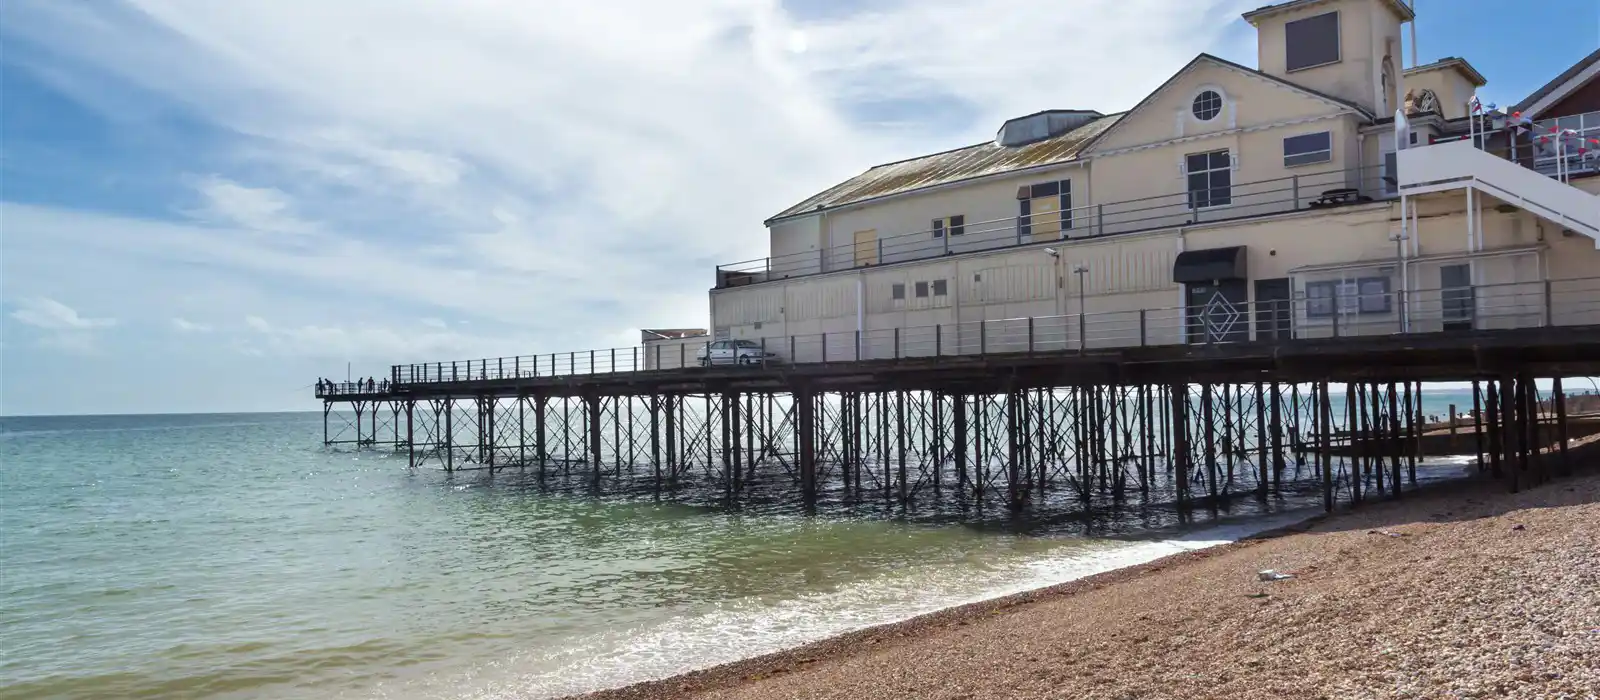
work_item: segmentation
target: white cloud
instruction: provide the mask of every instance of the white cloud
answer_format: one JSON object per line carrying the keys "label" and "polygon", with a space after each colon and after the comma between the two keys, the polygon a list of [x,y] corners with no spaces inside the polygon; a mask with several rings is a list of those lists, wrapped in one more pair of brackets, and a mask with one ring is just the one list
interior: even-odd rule
{"label": "white cloud", "polygon": [[18,308],[11,314],[13,318],[23,323],[43,329],[57,331],[68,331],[87,330],[110,327],[116,324],[116,319],[88,318],[82,316],[74,309],[51,298],[36,297],[22,300]]}
{"label": "white cloud", "polygon": [[397,328],[365,323],[348,326],[308,324],[286,327],[275,325],[258,316],[247,316],[246,325],[256,334],[253,339],[237,346],[242,352],[283,356],[344,360],[364,360],[384,364],[437,360],[446,358],[465,359],[516,354],[504,345],[506,338],[486,338],[443,329],[421,330],[403,327]]}
{"label": "white cloud", "polygon": [[187,333],[208,333],[212,331],[213,327],[207,324],[193,322],[181,317],[175,317],[171,319],[172,326],[180,332]]}
{"label": "white cloud", "polygon": [[38,339],[39,344],[45,348],[78,354],[93,354],[97,351],[98,331],[117,325],[117,320],[109,318],[90,318],[82,316],[72,307],[50,298],[36,297],[21,300],[10,316],[17,321],[37,329],[42,333]]}
{"label": "white cloud", "polygon": [[294,207],[290,197],[280,190],[269,188],[248,187],[219,176],[211,175],[199,180],[195,187],[203,201],[200,207],[188,211],[191,216],[204,221],[242,228],[249,231],[279,233],[305,233],[315,230],[315,225],[298,218],[293,214]]}

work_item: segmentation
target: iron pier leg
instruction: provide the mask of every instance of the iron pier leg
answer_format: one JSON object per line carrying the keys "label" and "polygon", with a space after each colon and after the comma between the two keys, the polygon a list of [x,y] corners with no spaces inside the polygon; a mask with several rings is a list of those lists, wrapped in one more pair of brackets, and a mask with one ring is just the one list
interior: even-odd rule
{"label": "iron pier leg", "polygon": [[815,395],[808,390],[801,389],[794,392],[796,420],[796,428],[798,435],[798,458],[802,495],[807,504],[814,503],[816,495],[815,412]]}
{"label": "iron pier leg", "polygon": [[1552,392],[1552,400],[1554,405],[1556,424],[1556,439],[1559,445],[1560,459],[1559,474],[1564,477],[1572,476],[1572,466],[1568,452],[1568,432],[1566,402],[1562,384],[1562,377],[1556,375],[1553,379]]}

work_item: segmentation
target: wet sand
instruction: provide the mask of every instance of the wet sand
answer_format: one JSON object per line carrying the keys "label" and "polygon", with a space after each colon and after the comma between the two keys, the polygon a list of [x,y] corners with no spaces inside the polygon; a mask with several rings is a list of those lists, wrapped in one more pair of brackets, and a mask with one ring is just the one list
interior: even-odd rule
{"label": "wet sand", "polygon": [[[649,698],[931,698],[975,700],[982,698],[1595,698],[1600,689],[1600,481],[1589,449],[1582,474],[1512,495],[1499,483],[1458,483],[1395,502],[1368,502],[1357,509],[1232,544],[1187,553],[1041,590],[940,612],[682,676],[581,696],[589,700]],[[1293,579],[1262,582],[1258,570],[1291,572]]]}

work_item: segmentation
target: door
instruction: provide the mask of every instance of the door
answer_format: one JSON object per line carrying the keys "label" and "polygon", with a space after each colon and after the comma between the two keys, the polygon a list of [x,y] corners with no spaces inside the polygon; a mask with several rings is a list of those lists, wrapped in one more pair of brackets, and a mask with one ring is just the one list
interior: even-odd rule
{"label": "door", "polygon": [[1189,343],[1212,343],[1248,341],[1250,334],[1247,293],[1248,285],[1244,279],[1229,279],[1205,283],[1186,283],[1186,308],[1188,339]]}
{"label": "door", "polygon": [[1292,300],[1290,280],[1287,278],[1260,279],[1255,282],[1255,309],[1256,339],[1260,341],[1283,340],[1292,338]]}
{"label": "door", "polygon": [[854,232],[854,263],[857,267],[877,264],[879,260],[879,248],[875,229]]}
{"label": "door", "polygon": [[1449,331],[1472,330],[1475,313],[1475,294],[1471,281],[1470,264],[1445,265],[1440,268],[1441,284],[1442,330]]}

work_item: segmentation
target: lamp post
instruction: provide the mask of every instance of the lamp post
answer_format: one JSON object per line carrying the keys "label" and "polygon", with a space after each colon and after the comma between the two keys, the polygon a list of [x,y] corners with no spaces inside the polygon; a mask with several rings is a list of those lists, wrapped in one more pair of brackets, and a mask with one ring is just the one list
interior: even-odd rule
{"label": "lamp post", "polygon": [[[1401,333],[1409,333],[1409,316],[1406,304],[1406,293],[1408,289],[1408,275],[1406,258],[1404,252],[1405,242],[1411,237],[1405,229],[1405,222],[1402,218],[1402,230],[1390,234],[1389,239],[1396,243],[1397,264],[1399,271],[1399,291],[1396,296]],[[1358,309],[1359,307],[1359,287],[1358,289]]]}
{"label": "lamp post", "polygon": [[1079,263],[1073,267],[1072,272],[1077,275],[1079,301],[1079,346],[1080,352],[1084,351],[1086,339],[1085,302],[1085,284],[1084,275],[1089,271],[1086,265]]}

